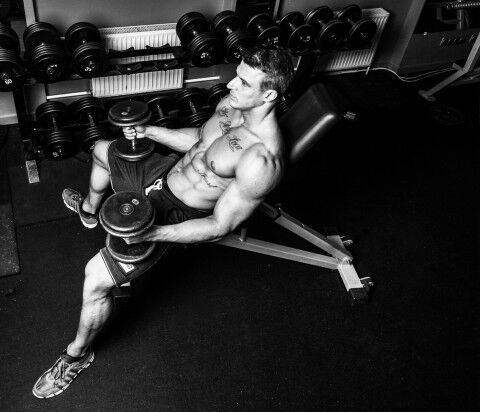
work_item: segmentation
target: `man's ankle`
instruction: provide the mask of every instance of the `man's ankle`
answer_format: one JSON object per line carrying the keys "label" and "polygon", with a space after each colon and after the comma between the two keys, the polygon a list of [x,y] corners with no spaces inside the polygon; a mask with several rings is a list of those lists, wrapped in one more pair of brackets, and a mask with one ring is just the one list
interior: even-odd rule
{"label": "man's ankle", "polygon": [[82,353],[81,349],[76,349],[69,345],[65,351],[67,355],[73,358],[80,358],[85,355],[86,351],[85,349]]}
{"label": "man's ankle", "polygon": [[81,208],[81,211],[86,213],[89,214],[93,215],[95,214],[95,210],[94,209],[86,200],[86,198],[85,198],[80,208]]}

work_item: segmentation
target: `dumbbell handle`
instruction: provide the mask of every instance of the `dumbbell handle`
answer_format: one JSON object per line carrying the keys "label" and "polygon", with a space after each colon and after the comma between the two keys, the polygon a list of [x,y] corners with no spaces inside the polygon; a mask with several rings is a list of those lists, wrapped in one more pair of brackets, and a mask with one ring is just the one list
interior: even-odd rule
{"label": "dumbbell handle", "polygon": [[197,113],[198,111],[195,106],[192,100],[190,99],[188,99],[188,103],[191,111],[193,114]]}
{"label": "dumbbell handle", "polygon": [[[131,146],[133,152],[137,151],[136,150],[137,144],[137,138],[135,137],[132,139],[128,139],[126,138],[125,133],[125,131],[123,131],[125,139],[127,139],[128,140]],[[133,128],[133,130],[135,131],[135,135],[136,137],[136,133],[135,126],[131,126],[128,128]]]}
{"label": "dumbbell handle", "polygon": [[53,129],[54,131],[58,131],[59,130],[57,122],[57,114],[53,113],[51,116],[51,120]]}
{"label": "dumbbell handle", "polygon": [[256,30],[260,33],[262,33],[267,27],[262,25],[260,22],[255,22],[254,26]]}
{"label": "dumbbell handle", "polygon": [[155,107],[159,116],[161,117],[159,118],[163,118],[164,117],[164,113],[159,103],[157,101],[155,104]]}
{"label": "dumbbell handle", "polygon": [[93,117],[90,111],[87,112],[87,113],[89,124],[91,127],[95,126],[95,122]]}
{"label": "dumbbell handle", "polygon": [[290,21],[287,22],[289,28],[293,31],[297,29],[299,27],[297,26]]}

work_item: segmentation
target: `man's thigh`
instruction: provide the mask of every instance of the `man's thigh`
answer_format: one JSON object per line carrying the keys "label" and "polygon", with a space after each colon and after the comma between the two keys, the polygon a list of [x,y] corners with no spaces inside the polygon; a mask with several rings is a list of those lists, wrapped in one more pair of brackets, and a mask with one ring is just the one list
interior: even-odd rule
{"label": "man's thigh", "polygon": [[109,168],[108,157],[108,149],[112,141],[102,140],[100,140],[96,142],[92,152],[94,162],[98,163],[99,165],[108,170],[111,168]]}

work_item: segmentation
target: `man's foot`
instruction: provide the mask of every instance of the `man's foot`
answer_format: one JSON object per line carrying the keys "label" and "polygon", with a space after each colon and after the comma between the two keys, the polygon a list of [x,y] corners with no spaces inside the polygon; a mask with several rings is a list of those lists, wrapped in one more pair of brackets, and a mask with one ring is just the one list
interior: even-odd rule
{"label": "man's foot", "polygon": [[42,374],[35,384],[32,390],[34,396],[38,398],[50,398],[59,394],[65,390],[73,381],[81,371],[89,366],[94,361],[94,352],[89,349],[81,358],[74,358],[68,355],[65,350],[53,366]]}
{"label": "man's foot", "polygon": [[97,226],[98,222],[98,215],[89,213],[83,210],[82,206],[84,198],[80,193],[70,188],[65,188],[62,193],[62,197],[65,204],[69,209],[79,214],[82,223],[85,227],[89,228],[93,228]]}

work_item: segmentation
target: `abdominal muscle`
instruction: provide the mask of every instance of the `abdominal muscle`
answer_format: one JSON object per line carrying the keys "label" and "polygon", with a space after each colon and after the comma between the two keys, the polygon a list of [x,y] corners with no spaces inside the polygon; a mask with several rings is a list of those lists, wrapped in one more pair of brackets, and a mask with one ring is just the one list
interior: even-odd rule
{"label": "abdominal muscle", "polygon": [[205,160],[206,156],[205,149],[200,146],[194,147],[181,159],[177,163],[170,171],[167,176],[167,183],[172,193],[179,199],[187,205],[193,208],[205,210],[213,209],[218,199],[233,178],[234,177],[221,177],[215,174],[208,166]]}

